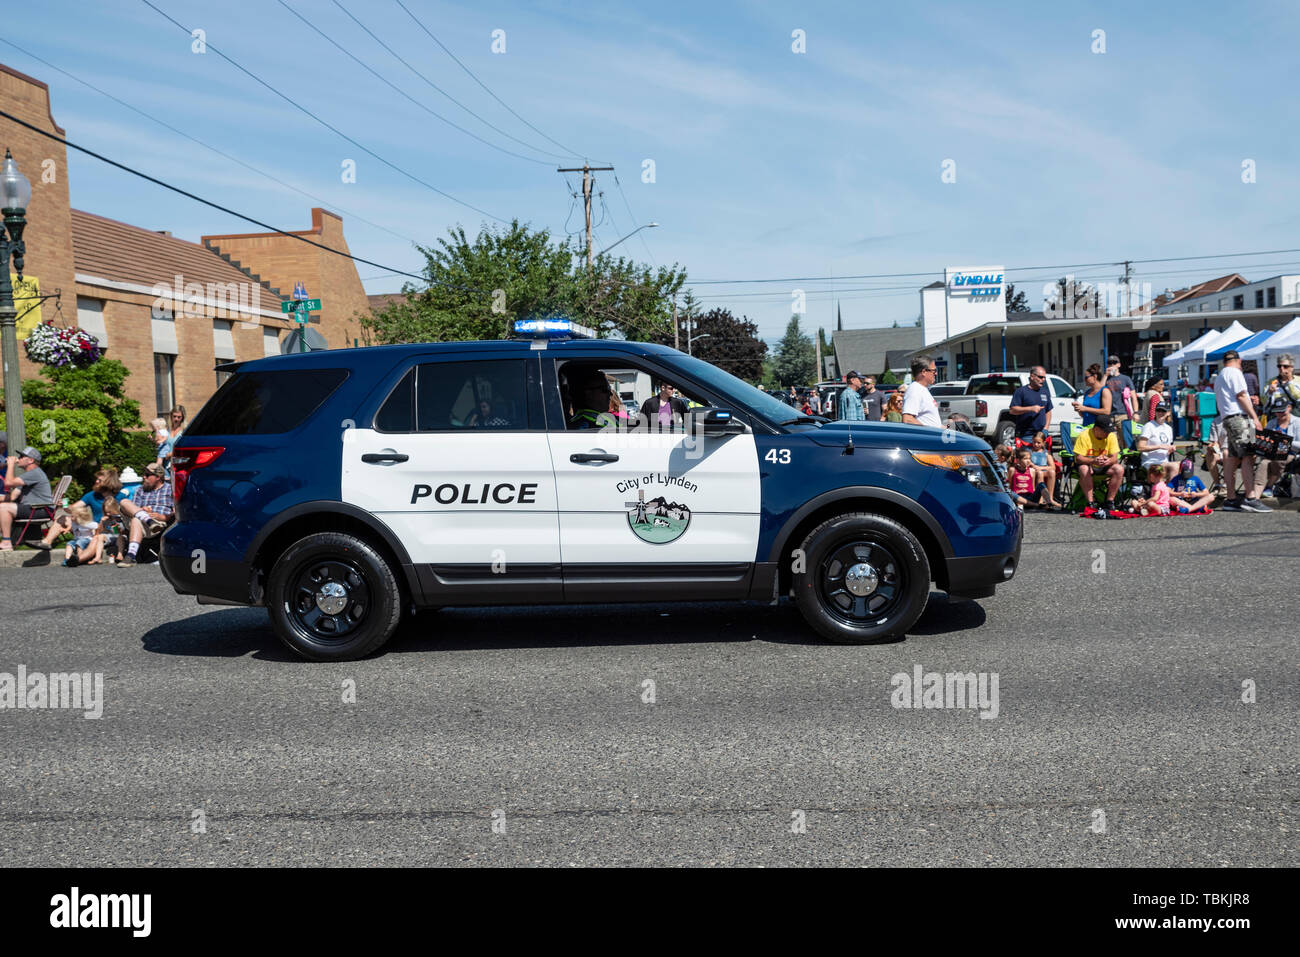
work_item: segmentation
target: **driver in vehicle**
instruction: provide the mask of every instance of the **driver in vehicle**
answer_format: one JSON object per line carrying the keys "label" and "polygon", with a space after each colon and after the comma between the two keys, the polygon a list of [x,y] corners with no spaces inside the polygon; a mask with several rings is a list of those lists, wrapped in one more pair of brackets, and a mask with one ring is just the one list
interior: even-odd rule
{"label": "driver in vehicle", "polygon": [[568,430],[608,429],[616,426],[620,420],[627,418],[625,412],[621,415],[611,411],[614,402],[619,400],[604,373],[599,368],[587,368],[576,371],[569,379],[569,395],[573,405],[573,413],[568,422]]}

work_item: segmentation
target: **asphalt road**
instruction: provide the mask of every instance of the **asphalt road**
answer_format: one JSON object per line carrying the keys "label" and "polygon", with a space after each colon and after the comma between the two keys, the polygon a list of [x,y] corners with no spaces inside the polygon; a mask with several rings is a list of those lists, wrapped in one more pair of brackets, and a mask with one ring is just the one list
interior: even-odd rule
{"label": "asphalt road", "polygon": [[[936,597],[908,639],[880,646],[838,647],[815,642],[790,603],[449,610],[418,616],[378,658],[342,665],[304,664],[283,652],[260,609],[202,608],[172,593],[155,567],[0,569],[0,614],[6,622],[0,670],[104,672],[104,712],[98,721],[67,711],[0,710],[0,865],[738,864],[899,865],[1292,865],[1300,863],[1300,691],[1295,583],[1300,580],[1300,514],[1217,514],[1203,518],[1105,522],[1030,514],[1020,574],[981,604]],[[891,675],[924,669],[998,674],[998,717],[967,709],[895,709]],[[1255,684],[1255,703],[1242,703],[1245,680]],[[355,681],[355,703],[344,703],[344,681]],[[495,810],[504,811],[504,833],[493,832]],[[644,703],[645,681],[654,681],[655,703]]]}

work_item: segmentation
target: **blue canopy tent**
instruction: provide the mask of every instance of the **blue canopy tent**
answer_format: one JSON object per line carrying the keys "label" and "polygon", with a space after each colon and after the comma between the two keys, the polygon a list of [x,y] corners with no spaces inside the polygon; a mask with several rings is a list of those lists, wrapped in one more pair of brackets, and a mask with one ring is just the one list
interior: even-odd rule
{"label": "blue canopy tent", "polygon": [[1206,362],[1216,362],[1221,361],[1226,353],[1233,349],[1243,352],[1247,349],[1265,342],[1274,335],[1274,330],[1261,330],[1237,341],[1222,344],[1216,347],[1206,355]]}

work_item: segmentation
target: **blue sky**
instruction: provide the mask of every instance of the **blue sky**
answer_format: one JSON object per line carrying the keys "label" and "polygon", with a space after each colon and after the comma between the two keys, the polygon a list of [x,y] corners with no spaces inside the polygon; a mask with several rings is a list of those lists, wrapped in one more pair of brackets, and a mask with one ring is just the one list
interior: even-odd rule
{"label": "blue sky", "polygon": [[[403,0],[431,31],[512,108],[555,141],[618,170],[627,205],[609,173],[598,176],[597,249],[652,219],[662,224],[619,247],[637,258],[684,264],[692,280],[839,276],[941,270],[946,265],[1048,266],[1300,247],[1300,196],[1295,119],[1300,8],[1286,3],[1009,4],[455,3]],[[189,37],[138,0],[89,4],[49,0],[14,5],[0,37],[339,209],[353,254],[416,273],[422,261],[410,240],[430,243],[457,222],[474,231],[485,217],[412,182],[325,129],[211,52],[194,54]],[[284,0],[410,96],[484,138],[542,162],[508,156],[444,124],[382,84],[273,0],[153,0],[158,7],[337,128],[421,179],[504,220],[516,217],[558,234],[581,229],[582,215],[556,165],[576,165],[517,144],[469,115],[405,69],[330,0]],[[50,83],[55,117],[71,140],[285,229],[306,229],[313,200],[220,158],[0,42],[0,61]],[[807,325],[832,328],[837,297],[848,329],[916,319],[920,279],[693,286],[700,299],[748,315],[773,342],[789,319],[793,287],[808,291]],[[74,206],[190,239],[252,227],[69,151]],[[430,80],[496,127],[543,150],[564,152],[507,113],[390,0],[339,2]],[[1235,270],[1255,279],[1300,270],[1300,252],[1276,256],[1139,266],[1136,275],[1159,291]],[[1008,277],[1033,293],[1062,270],[1021,270]],[[369,292],[394,291],[403,280],[361,265]],[[1079,277],[1113,281],[1117,267],[1070,269]],[[341,182],[341,163],[356,160],[357,182]],[[491,53],[492,31],[505,30],[506,53]],[[1241,182],[1245,159],[1256,161],[1256,183]],[[796,28],[806,32],[806,54],[790,49]],[[956,183],[941,182],[943,161],[955,161]],[[1092,53],[1094,30],[1105,30],[1106,53]],[[641,182],[645,159],[655,162],[656,182]]]}

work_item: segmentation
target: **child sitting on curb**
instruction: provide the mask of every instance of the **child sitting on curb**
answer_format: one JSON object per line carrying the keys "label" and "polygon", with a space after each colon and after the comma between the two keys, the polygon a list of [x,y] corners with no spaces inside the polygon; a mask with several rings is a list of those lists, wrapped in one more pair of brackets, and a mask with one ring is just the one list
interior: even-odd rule
{"label": "child sitting on curb", "polygon": [[75,567],[83,561],[98,553],[96,527],[90,506],[80,500],[68,506],[67,511],[70,522],[70,532],[73,540],[65,547],[65,558],[63,565],[69,567]]}

